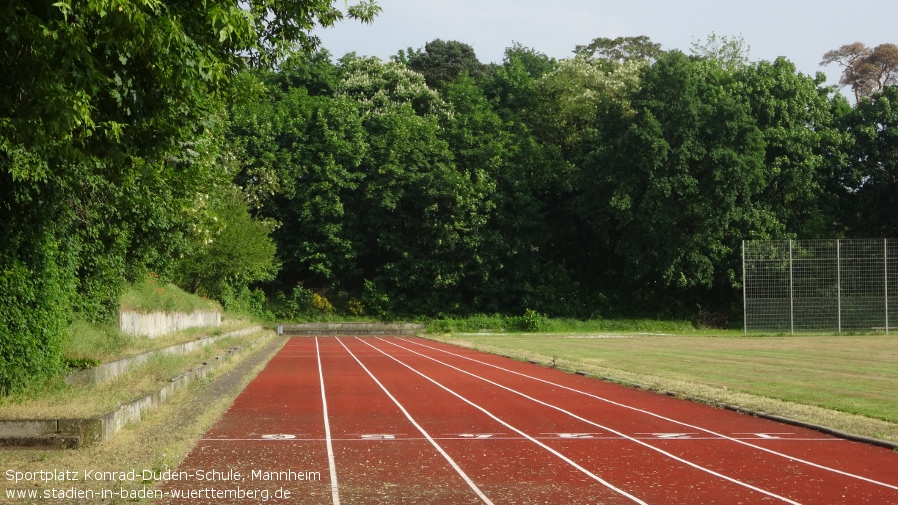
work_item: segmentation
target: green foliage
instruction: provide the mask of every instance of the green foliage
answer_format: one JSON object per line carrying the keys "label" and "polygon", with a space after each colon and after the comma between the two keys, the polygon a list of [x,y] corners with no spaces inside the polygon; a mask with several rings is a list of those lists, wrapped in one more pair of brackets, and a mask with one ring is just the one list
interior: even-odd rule
{"label": "green foliage", "polygon": [[[161,2],[156,0],[36,3],[17,0],[0,5],[0,19],[4,19],[4,35],[0,40],[0,207],[4,218],[0,228],[0,274],[4,316],[0,336],[3,359],[0,374],[0,394],[22,388],[30,380],[43,380],[60,367],[59,343],[65,323],[75,315],[89,321],[112,321],[121,289],[149,269],[169,274],[178,257],[193,252],[196,260],[194,225],[205,223],[193,211],[199,198],[232,184],[222,137],[225,104],[231,97],[232,76],[249,61],[273,66],[298,46],[310,48],[317,40],[309,33],[315,26],[328,26],[345,17],[369,22],[380,8],[367,1],[338,10],[329,0],[237,2],[226,0],[198,3]],[[242,280],[263,278],[272,269],[256,256],[250,270],[223,274]]]}
{"label": "green foliage", "polygon": [[257,320],[270,321],[275,320],[275,315],[268,307],[268,301],[264,292],[260,289],[251,289],[247,286],[243,286],[236,290],[228,284],[226,284],[221,294],[221,298],[224,308],[228,313],[240,315],[245,315]]}
{"label": "green foliage", "polygon": [[287,296],[282,292],[277,292],[277,300],[278,306],[276,314],[279,319],[296,321],[305,320],[311,320],[330,319],[336,310],[329,300],[322,295],[306,288],[301,285],[296,285]]}
{"label": "green foliage", "polygon": [[246,203],[235,192],[229,192],[210,202],[210,219],[205,223],[198,223],[199,228],[194,231],[195,241],[193,249],[175,265],[174,281],[190,291],[220,300],[227,286],[239,292],[251,283],[272,279],[277,268],[275,244],[269,236],[273,226],[272,222],[255,220],[250,216]]}
{"label": "green foliage", "polygon": [[62,370],[61,351],[64,331],[68,321],[74,288],[64,264],[59,263],[64,259],[50,237],[31,237],[35,243],[21,245],[22,258],[0,257],[0,318],[0,396],[20,392],[27,387],[49,379]]}
{"label": "green foliage", "polygon": [[850,147],[846,149],[847,161],[843,168],[837,172],[837,180],[841,183],[836,186],[843,220],[851,235],[859,237],[893,237],[898,235],[898,216],[895,211],[898,201],[898,124],[898,86],[887,86],[882,93],[875,93],[868,99],[863,100],[848,114],[841,119],[851,139]]}
{"label": "green foliage", "polygon": [[639,61],[652,62],[664,54],[660,44],[652,42],[648,36],[637,36],[635,37],[619,37],[614,39],[604,38],[596,38],[589,44],[576,47],[575,52],[580,55],[585,55],[591,58],[595,58],[609,64]]}
{"label": "green foliage", "polygon": [[444,41],[440,39],[436,39],[427,43],[422,51],[415,52],[410,50],[405,57],[409,68],[423,75],[428,86],[433,89],[441,89],[447,84],[453,81],[460,75],[465,74],[475,79],[481,78],[486,72],[486,66],[477,59],[474,49],[470,45],[456,41]]}
{"label": "green foliage", "polygon": [[538,312],[528,308],[523,315],[514,317],[507,317],[506,324],[507,329],[514,331],[534,332],[543,331],[547,326],[547,320],[546,316]]}
{"label": "green foliage", "polygon": [[361,303],[366,313],[382,319],[388,319],[392,318],[393,312],[395,307],[391,301],[389,295],[381,290],[373,281],[364,280],[364,289],[362,294]]}

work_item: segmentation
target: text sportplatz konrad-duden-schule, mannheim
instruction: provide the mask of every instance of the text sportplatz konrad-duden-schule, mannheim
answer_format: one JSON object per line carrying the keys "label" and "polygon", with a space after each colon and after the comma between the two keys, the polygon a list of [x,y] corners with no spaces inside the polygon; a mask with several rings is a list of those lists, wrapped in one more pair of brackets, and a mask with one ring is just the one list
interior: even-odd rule
{"label": "text sportplatz konrad-duden-schule, mannheim", "polygon": [[[267,483],[276,486],[278,482],[321,481],[321,473],[314,471],[252,469],[248,474],[231,469],[225,470],[166,470],[132,469],[123,471],[75,470],[42,470],[32,471],[7,470],[4,474],[5,480],[14,487],[5,490],[5,499],[78,499],[82,500],[135,499],[147,498],[152,499],[173,498],[219,500],[251,500],[266,501],[270,499],[289,499],[294,492],[279,486],[268,489],[254,487],[246,488],[240,485],[248,482]],[[194,482],[189,488],[164,490],[156,488],[153,483],[161,482]],[[52,486],[39,489],[24,486],[35,481]],[[95,483],[110,483],[108,487],[97,487]],[[126,486],[122,483],[141,483],[145,485]]]}

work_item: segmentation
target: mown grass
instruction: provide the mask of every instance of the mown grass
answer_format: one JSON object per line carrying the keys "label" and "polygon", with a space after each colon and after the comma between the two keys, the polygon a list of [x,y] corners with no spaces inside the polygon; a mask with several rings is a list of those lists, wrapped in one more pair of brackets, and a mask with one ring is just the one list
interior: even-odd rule
{"label": "mown grass", "polygon": [[[673,390],[689,395],[793,417],[803,417],[812,422],[827,418],[824,425],[898,441],[898,351],[898,337],[883,335],[841,336],[744,336],[734,332],[718,331],[695,334],[693,329],[688,334],[652,334],[617,331],[613,333],[493,334],[488,333],[444,335],[435,338],[491,352],[548,363],[555,363],[594,374],[643,384],[662,391]],[[863,428],[855,420],[832,421],[826,413],[815,409],[882,421]],[[808,406],[805,412],[795,406]]]}

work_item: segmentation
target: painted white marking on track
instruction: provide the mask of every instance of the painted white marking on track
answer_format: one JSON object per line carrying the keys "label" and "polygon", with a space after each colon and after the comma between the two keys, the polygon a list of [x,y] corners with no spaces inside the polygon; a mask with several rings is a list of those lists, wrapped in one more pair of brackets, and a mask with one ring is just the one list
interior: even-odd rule
{"label": "painted white marking on track", "polygon": [[265,434],[261,436],[262,439],[271,440],[291,440],[296,438],[296,435],[288,434]]}
{"label": "painted white marking on track", "polygon": [[693,439],[692,435],[696,435],[693,433],[648,433],[658,439],[664,439],[689,440]]}
{"label": "painted white marking on track", "polygon": [[653,445],[613,429],[577,415],[562,408],[537,399],[526,394],[439,360],[394,343],[379,339],[388,344],[416,354],[422,357],[440,364],[520,396],[536,403],[563,413],[573,418],[619,436],[689,466],[746,488],[780,500],[791,505],[802,505],[788,498],[728,476],[702,466],[673,454]]}
{"label": "painted white marking on track", "polygon": [[485,504],[490,505],[494,505],[492,501],[485,495],[473,481],[445,451],[428,433],[423,427],[419,425],[405,408],[386,388],[360,360],[355,356],[338,337],[337,340],[352,357],[394,403],[403,413],[406,417],[443,457]]}
{"label": "painted white marking on track", "polygon": [[327,450],[331,485],[331,492],[333,505],[340,505],[339,488],[332,440],[328,414],[327,400],[326,399],[322,363],[318,339],[316,336],[315,340],[317,361],[318,365],[319,373],[325,432]]}
{"label": "painted white marking on track", "polygon": [[[361,342],[400,364],[466,403],[480,411],[492,419],[551,453],[607,488],[641,505],[649,505],[647,503],[635,496],[630,494],[598,476],[561,453],[530,436],[521,430],[504,421],[481,406],[475,403],[404,362],[361,339],[356,339]],[[410,350],[411,353],[419,354],[414,351]]]}
{"label": "painted white marking on track", "polygon": [[364,434],[359,437],[364,440],[392,440],[396,439],[396,435],[392,434]]}

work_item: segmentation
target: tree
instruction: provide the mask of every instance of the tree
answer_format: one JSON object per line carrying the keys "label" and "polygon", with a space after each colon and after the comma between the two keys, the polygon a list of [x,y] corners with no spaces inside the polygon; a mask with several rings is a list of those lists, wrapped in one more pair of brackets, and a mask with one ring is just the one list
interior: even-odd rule
{"label": "tree", "polygon": [[0,5],[4,37],[0,38],[0,207],[4,211],[4,243],[0,248],[0,282],[7,313],[0,324],[0,346],[4,359],[0,363],[0,393],[21,389],[30,379],[39,380],[58,367],[62,325],[78,308],[80,317],[111,320],[121,284],[145,268],[169,272],[179,254],[188,250],[191,239],[189,209],[201,195],[230,176],[215,165],[222,118],[232,76],[246,61],[266,65],[280,61],[294,48],[313,45],[312,26],[330,26],[344,16],[369,22],[380,8],[367,2],[340,11],[329,0],[240,2],[223,0],[193,4],[155,0],[36,3],[17,0]]}
{"label": "tree", "polygon": [[898,232],[898,217],[894,211],[898,202],[898,86],[886,86],[882,92],[875,93],[859,103],[841,121],[853,141],[847,150],[847,161],[843,169],[838,174],[839,197],[845,222],[851,235],[858,237],[894,237]]}
{"label": "tree", "polygon": [[240,167],[237,180],[252,198],[258,213],[280,223],[274,234],[283,267],[279,279],[292,287],[299,279],[311,287],[337,286],[354,268],[357,253],[346,233],[345,197],[357,188],[363,175],[358,168],[368,149],[360,108],[353,99],[332,97],[341,79],[339,68],[317,54],[306,57],[295,57],[277,71],[257,76],[247,74],[242,77],[251,80],[259,79],[265,84],[261,93],[233,108],[228,140],[238,150]]}
{"label": "tree", "polygon": [[486,66],[478,60],[474,50],[470,45],[456,41],[444,41],[440,39],[436,39],[426,44],[423,51],[409,52],[407,64],[411,69],[424,75],[427,85],[433,89],[440,90],[459,75],[465,73],[477,80],[485,74]]}
{"label": "tree", "polygon": [[[736,80],[744,85],[742,93],[751,108],[755,123],[760,130],[764,141],[765,190],[755,197],[756,203],[763,206],[769,224],[765,227],[757,226],[756,230],[768,229],[780,236],[788,235],[803,238],[830,237],[841,233],[836,226],[838,211],[831,184],[838,168],[842,165],[850,138],[836,123],[847,105],[845,99],[839,95],[830,98],[823,73],[811,76],[800,74],[793,63],[782,57],[773,62],[764,61],[741,67],[735,74]],[[768,238],[762,234],[757,238]]]}
{"label": "tree", "polygon": [[830,51],[824,54],[821,65],[827,65],[835,63],[845,68],[838,84],[851,87],[857,101],[870,96],[875,92],[883,90],[886,86],[898,84],[898,46],[890,43],[882,44],[872,49],[860,42],[855,42]]}
{"label": "tree", "polygon": [[576,185],[584,190],[579,202],[585,219],[591,222],[597,259],[604,261],[608,283],[631,283],[630,288],[642,296],[643,303],[663,301],[667,308],[690,309],[695,303],[725,309],[735,300],[739,276],[739,249],[742,239],[808,235],[831,231],[833,215],[825,213],[826,183],[846,139],[834,126],[833,106],[819,80],[798,74],[793,64],[783,59],[731,69],[714,59],[693,59],[679,52],[669,52],[644,71],[639,89],[631,96],[629,110],[614,102],[606,102],[600,110],[599,132]]}
{"label": "tree", "polygon": [[224,293],[230,291],[238,293],[248,288],[251,283],[272,279],[278,266],[275,256],[275,244],[269,236],[274,226],[274,222],[257,220],[250,217],[248,205],[236,191],[230,191],[220,195],[215,195],[214,200],[201,202],[208,205],[210,213],[205,223],[197,222],[201,227],[195,234],[197,242],[188,255],[179,260],[174,270],[174,280],[182,287],[192,292],[221,300]]}
{"label": "tree", "polygon": [[702,58],[711,59],[719,63],[724,69],[735,70],[748,64],[750,47],[741,35],[736,37],[719,36],[713,33],[706,38],[704,44],[694,40],[691,46],[691,54],[697,57]]}
{"label": "tree", "polygon": [[615,103],[604,107],[600,131],[578,185],[583,188],[580,204],[585,219],[592,223],[594,240],[598,241],[596,260],[603,261],[611,283],[629,282],[632,288],[659,301],[667,292],[686,293],[696,288],[714,286],[722,275],[720,268],[754,226],[755,198],[763,189],[763,141],[744,98],[736,94],[733,76],[711,62],[695,61],[678,52],[667,53],[643,73],[641,86],[631,99],[632,113]]}
{"label": "tree", "polygon": [[359,253],[358,264],[362,277],[353,279],[356,287],[368,281],[387,294],[397,308],[432,313],[442,310],[455,311],[464,304],[458,287],[464,284],[468,265],[476,261],[480,241],[479,228],[484,224],[488,182],[476,173],[456,169],[442,130],[450,122],[450,107],[437,93],[426,86],[423,77],[397,62],[383,63],[376,59],[347,57],[341,62],[345,73],[337,96],[355,100],[360,108],[369,147],[357,170],[363,175],[358,187],[345,200],[353,231],[352,242]]}
{"label": "tree", "polygon": [[608,100],[620,102],[625,108],[631,94],[638,88],[640,73],[647,63],[641,60],[604,62],[579,54],[573,58],[561,60],[555,69],[544,75],[533,84],[540,98],[534,115],[540,119],[531,123],[541,138],[561,147],[570,162],[579,165],[582,160],[583,143],[593,135],[596,127],[597,112],[602,102]]}
{"label": "tree", "polygon": [[621,63],[637,60],[652,64],[663,52],[660,44],[652,42],[648,36],[637,36],[635,37],[619,37],[612,39],[602,37],[594,39],[590,44],[577,46],[573,52],[608,63],[614,62]]}

